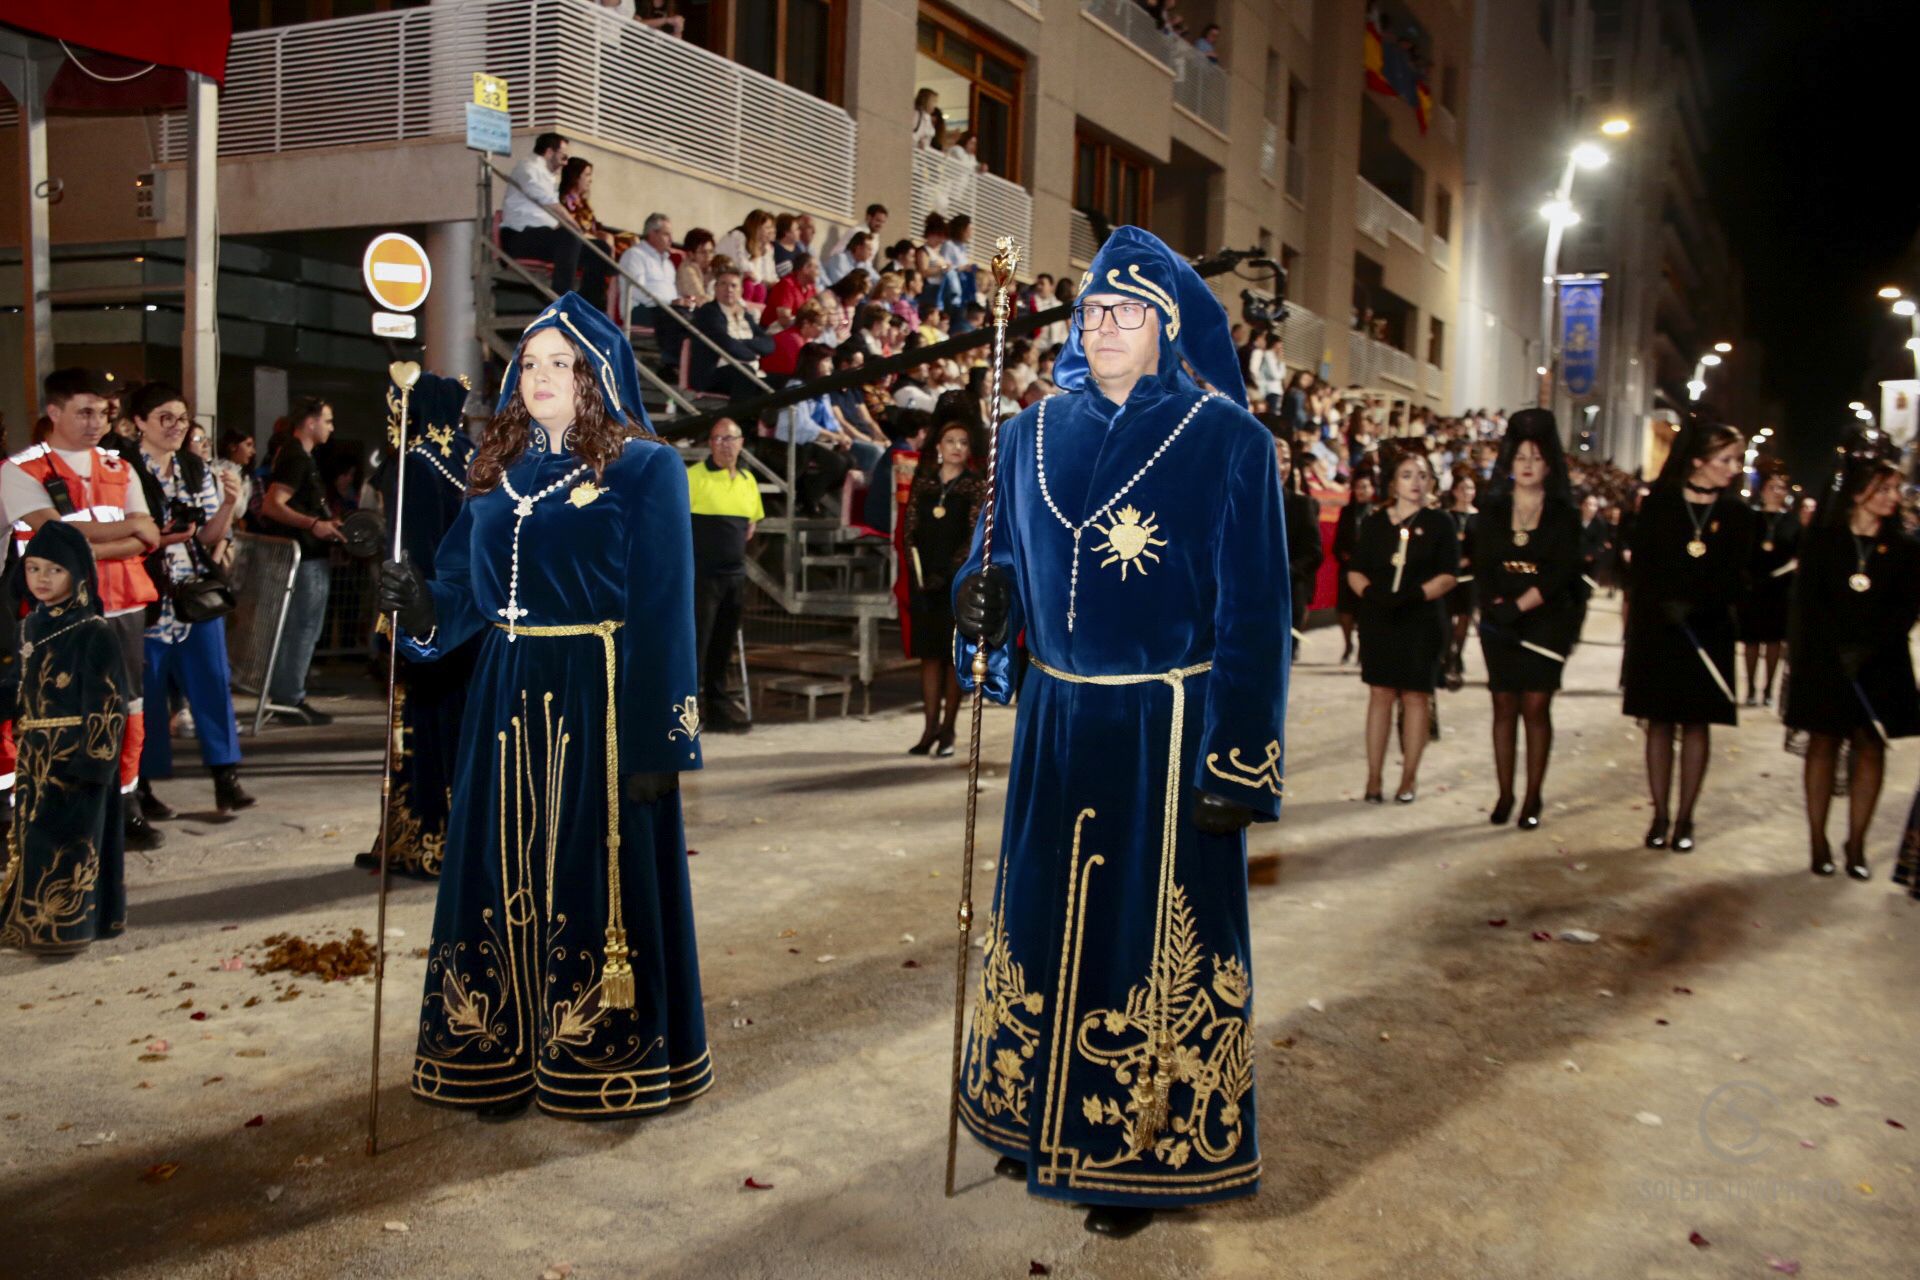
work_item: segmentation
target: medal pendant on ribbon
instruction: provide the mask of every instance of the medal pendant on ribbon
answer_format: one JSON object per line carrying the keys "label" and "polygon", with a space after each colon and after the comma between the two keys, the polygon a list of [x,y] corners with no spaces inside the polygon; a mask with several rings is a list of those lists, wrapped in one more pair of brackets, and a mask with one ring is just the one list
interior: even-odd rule
{"label": "medal pendant on ribbon", "polygon": [[599,486],[589,481],[583,481],[572,489],[569,495],[568,501],[577,508],[584,507],[598,498],[603,491]]}
{"label": "medal pendant on ribbon", "polygon": [[932,514],[935,519],[943,519],[947,516],[947,511],[944,505],[936,505],[932,510]]}
{"label": "medal pendant on ribbon", "polygon": [[1697,559],[1703,557],[1707,551],[1707,546],[1703,540],[1696,538],[1689,541],[1686,545],[1686,551],[1689,556]]}
{"label": "medal pendant on ribbon", "polygon": [[1857,593],[1863,593],[1871,589],[1871,578],[1863,572],[1857,572],[1849,576],[1847,582],[1850,589]]}
{"label": "medal pendant on ribbon", "polygon": [[1512,544],[1516,547],[1525,547],[1529,541],[1529,532],[1525,530],[1514,530],[1512,534]]}

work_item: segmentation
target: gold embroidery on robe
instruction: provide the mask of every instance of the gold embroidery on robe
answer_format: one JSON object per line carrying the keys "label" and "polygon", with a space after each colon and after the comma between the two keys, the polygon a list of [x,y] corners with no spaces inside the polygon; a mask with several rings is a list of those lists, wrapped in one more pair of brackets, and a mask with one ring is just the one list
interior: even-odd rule
{"label": "gold embroidery on robe", "polygon": [[679,727],[669,731],[668,736],[670,741],[682,736],[691,741],[699,735],[701,722],[696,695],[690,695],[685,701],[673,705],[672,709],[678,719]]}
{"label": "gold embroidery on robe", "polygon": [[1281,771],[1282,749],[1277,738],[1269,744],[1265,751],[1265,758],[1257,764],[1250,764],[1243,760],[1239,748],[1230,749],[1226,763],[1235,772],[1227,772],[1220,767],[1218,753],[1208,753],[1206,765],[1209,772],[1223,780],[1254,789],[1265,788],[1277,797],[1283,794],[1284,779]]}
{"label": "gold embroidery on robe", "polygon": [[966,1097],[987,1120],[1002,1117],[1023,1128],[1028,1124],[1028,1106],[1033,1084],[1027,1070],[1041,1038],[1037,1018],[1044,1009],[1044,994],[1027,990],[1024,968],[1010,959],[1003,919],[997,913],[987,918],[981,975],[976,986],[964,1082]]}

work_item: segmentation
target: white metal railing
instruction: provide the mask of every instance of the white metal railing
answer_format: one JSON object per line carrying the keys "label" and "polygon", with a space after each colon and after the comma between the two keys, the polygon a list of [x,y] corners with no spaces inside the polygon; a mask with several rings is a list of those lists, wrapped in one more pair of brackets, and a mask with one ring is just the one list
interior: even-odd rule
{"label": "white metal railing", "polygon": [[1298,147],[1290,143],[1286,147],[1286,170],[1284,191],[1287,196],[1297,202],[1304,203],[1306,180],[1306,158],[1304,152]]}
{"label": "white metal railing", "polygon": [[1404,208],[1363,178],[1356,175],[1356,228],[1383,246],[1387,245],[1389,231],[1417,249],[1425,250],[1424,227],[1419,217]]}
{"label": "white metal railing", "polygon": [[1275,181],[1278,174],[1280,143],[1280,129],[1278,124],[1271,120],[1264,120],[1262,127],[1259,167],[1259,172],[1262,179],[1270,183]]}
{"label": "white metal railing", "polygon": [[1089,266],[1098,252],[1099,244],[1090,218],[1084,213],[1076,209],[1070,211],[1069,238],[1069,255],[1071,262]]}
{"label": "white metal railing", "polygon": [[925,148],[914,150],[911,189],[911,226],[922,226],[928,214],[936,212],[949,219],[964,213],[972,220],[971,252],[974,265],[986,266],[998,237],[1009,236],[1026,251],[1032,244],[1032,195],[1023,187],[977,169],[977,162],[959,160]]}
{"label": "white metal railing", "polygon": [[[500,75],[509,81],[512,123],[517,128],[551,127],[615,143],[831,216],[852,218],[856,124],[844,110],[717,55],[627,19],[589,0],[455,0],[449,3],[242,33],[232,39],[221,101],[220,154],[241,155],[464,135],[464,112],[476,71]],[[185,112],[165,113],[157,147],[161,163],[183,162],[188,147]]]}
{"label": "white metal railing", "polygon": [[1174,101],[1223,134],[1227,129],[1228,76],[1221,67],[1178,36],[1168,35],[1175,70]]}
{"label": "white metal railing", "polygon": [[1389,379],[1411,389],[1419,387],[1419,362],[1410,354],[1388,344],[1370,338],[1356,330],[1350,330],[1348,334],[1349,380],[1364,386],[1373,385],[1383,379]]}
{"label": "white metal railing", "polygon": [[1429,399],[1437,402],[1442,401],[1445,383],[1445,374],[1440,366],[1428,362],[1421,365],[1422,388]]}
{"label": "white metal railing", "polygon": [[1156,21],[1136,0],[1082,0],[1082,10],[1113,30],[1153,59],[1172,68],[1174,55],[1171,42],[1179,39],[1161,30]]}

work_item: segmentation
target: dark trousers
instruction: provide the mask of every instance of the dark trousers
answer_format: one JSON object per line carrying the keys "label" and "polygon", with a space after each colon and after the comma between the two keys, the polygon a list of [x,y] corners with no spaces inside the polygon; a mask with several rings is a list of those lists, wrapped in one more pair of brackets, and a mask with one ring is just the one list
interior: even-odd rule
{"label": "dark trousers", "polygon": [[743,613],[745,573],[723,574],[696,573],[695,586],[696,645],[701,696],[709,720],[722,713],[735,640]]}
{"label": "dark trousers", "polygon": [[545,260],[552,263],[552,288],[557,295],[577,289],[587,301],[604,310],[607,280],[612,272],[598,255],[587,252],[579,238],[558,227],[554,228],[501,229],[501,246],[510,256]]}
{"label": "dark trousers", "polygon": [[798,500],[803,512],[819,511],[824,496],[839,489],[852,464],[848,452],[822,445],[809,443],[798,446],[796,463],[801,472],[797,479]]}

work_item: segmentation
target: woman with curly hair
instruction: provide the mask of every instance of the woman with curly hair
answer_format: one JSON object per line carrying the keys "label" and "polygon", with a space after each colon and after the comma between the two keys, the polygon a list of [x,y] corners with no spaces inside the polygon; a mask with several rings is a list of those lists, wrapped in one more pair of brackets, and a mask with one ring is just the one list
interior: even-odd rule
{"label": "woman with curly hair", "polygon": [[912,481],[905,512],[903,536],[910,578],[910,654],[920,660],[925,723],[923,735],[908,754],[952,756],[961,696],[953,661],[954,625],[951,602],[954,575],[968,556],[987,487],[974,466],[974,430],[965,421],[949,420],[940,429],[933,445],[922,453]]}
{"label": "woman with curly hair", "polygon": [[577,294],[555,301],[525,331],[472,464],[465,506],[436,553],[431,583],[404,561],[380,567],[380,608],[398,615],[403,653],[428,662],[481,637],[462,731],[411,1086],[421,1099],[502,1117],[534,1103],[562,1117],[617,1118],[659,1110],[711,1087],[677,777],[701,766],[688,481],[677,455],[650,432],[630,344],[619,328]]}

